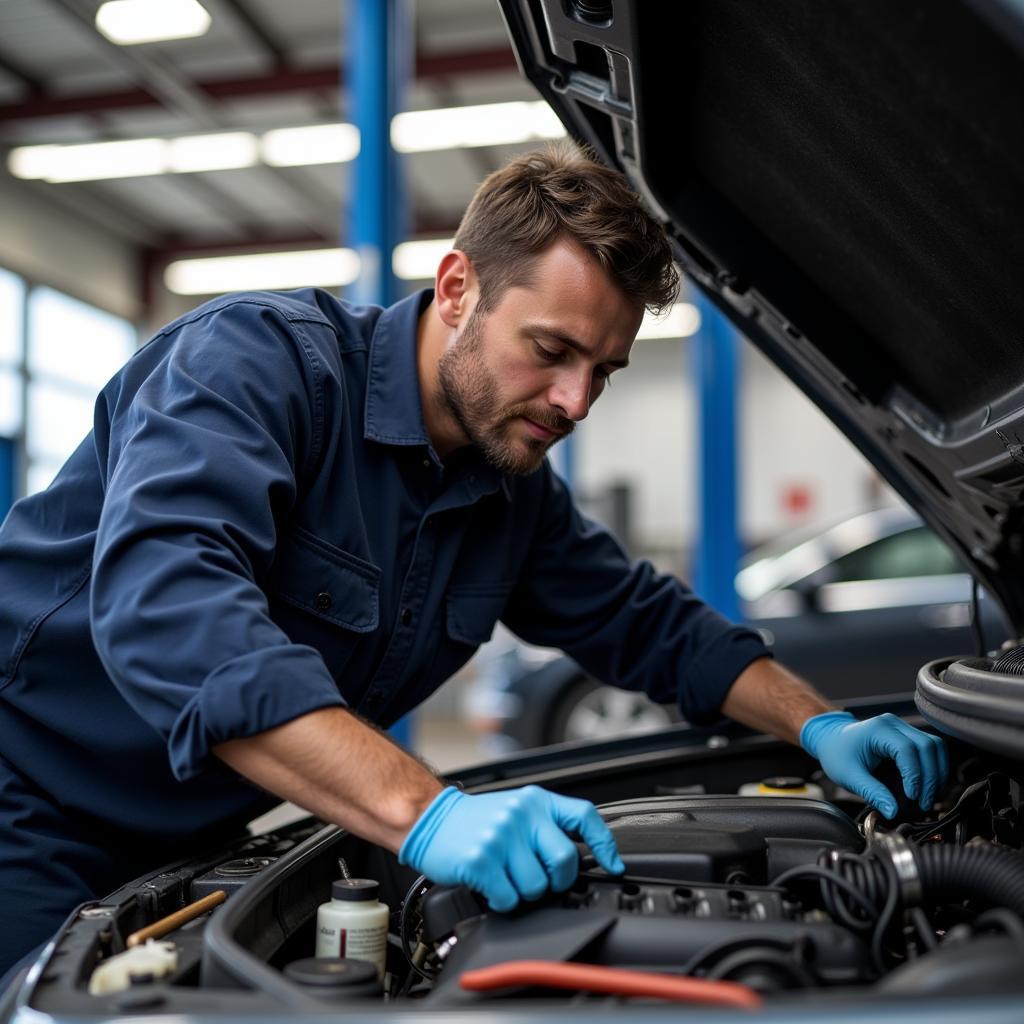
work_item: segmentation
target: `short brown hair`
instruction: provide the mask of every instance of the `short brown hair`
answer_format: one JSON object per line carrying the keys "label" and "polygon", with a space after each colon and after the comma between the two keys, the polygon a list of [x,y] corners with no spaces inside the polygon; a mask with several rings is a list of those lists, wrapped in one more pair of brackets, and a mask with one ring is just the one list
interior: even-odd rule
{"label": "short brown hair", "polygon": [[508,287],[529,285],[536,257],[562,236],[571,239],[596,259],[627,297],[640,301],[655,314],[674,302],[679,283],[666,233],[621,175],[597,162],[590,153],[566,144],[554,144],[545,149],[524,154],[488,176],[477,189],[463,217],[453,244],[468,255],[479,277],[481,309],[492,310]]}

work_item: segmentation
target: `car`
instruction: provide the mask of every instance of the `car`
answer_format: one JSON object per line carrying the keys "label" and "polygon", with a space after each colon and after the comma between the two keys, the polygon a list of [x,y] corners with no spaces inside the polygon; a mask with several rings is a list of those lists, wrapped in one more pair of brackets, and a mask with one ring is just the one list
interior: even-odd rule
{"label": "car", "polygon": [[[973,622],[971,578],[949,547],[906,507],[889,506],[857,515],[822,531],[791,534],[750,554],[735,579],[745,620],[759,631],[780,660],[836,701],[904,692],[934,649],[969,650],[980,644]],[[569,658],[518,643],[506,630],[480,660],[465,707],[469,721],[494,753],[654,731],[681,719],[675,706],[652,703],[645,695],[602,684]],[[1006,636],[1008,625],[995,602],[981,591],[978,600],[980,638]]]}
{"label": "car", "polygon": [[[382,848],[312,819],[210,849],[75,909],[0,1008],[12,1021],[314,1019],[561,1021],[615,1014],[630,1020],[893,1021],[1020,1021],[1024,1004],[1024,563],[1024,290],[1020,287],[1024,158],[1024,24],[1019,3],[694,0],[681,5],[619,0],[500,0],[521,68],[576,138],[629,176],[669,227],[681,265],[723,311],[828,413],[1002,609],[1009,629],[985,636],[986,651],[954,647],[941,635],[903,696],[849,701],[856,714],[889,713],[946,735],[951,763],[950,783],[927,816],[904,803],[890,822],[818,774],[815,762],[798,747],[730,725],[672,725],[659,732],[518,755],[451,775],[471,793],[535,784],[596,802],[617,839],[627,875],[610,878],[583,851],[576,885],[499,915],[464,888],[431,886]],[[313,961],[317,908],[340,875],[375,879],[391,912],[385,980],[346,961]]]}

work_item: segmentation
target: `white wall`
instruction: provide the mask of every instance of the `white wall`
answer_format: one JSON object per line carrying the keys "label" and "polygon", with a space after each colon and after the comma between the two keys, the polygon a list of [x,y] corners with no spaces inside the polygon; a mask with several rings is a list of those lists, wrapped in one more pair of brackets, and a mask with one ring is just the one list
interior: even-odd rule
{"label": "white wall", "polygon": [[[804,395],[751,345],[744,345],[743,374],[740,397],[740,443],[742,492],[741,521],[744,536],[754,543],[799,525],[827,525],[876,505],[879,499],[877,474],[866,460]],[[803,515],[783,502],[785,492],[800,489],[810,497],[810,505]]]}
{"label": "white wall", "polygon": [[[697,448],[694,390],[688,342],[654,340],[636,342],[628,369],[620,373],[575,434],[576,484],[582,493],[593,493],[621,480],[633,488],[633,532],[641,548],[660,552],[679,551],[693,544],[697,507],[695,488]],[[738,434],[740,450],[740,529],[745,542],[754,545],[800,525],[822,526],[874,505],[879,497],[873,469],[833,426],[788,380],[751,346],[742,344]],[[787,509],[782,495],[794,487],[804,487],[812,500],[803,515]]]}
{"label": "white wall", "polygon": [[30,188],[0,173],[0,265],[39,283],[46,284],[135,322],[139,319],[141,304],[138,250],[111,232],[105,232],[92,221],[42,199]]}
{"label": "white wall", "polygon": [[585,421],[578,426],[573,439],[577,488],[584,493],[597,491],[621,481],[632,488],[633,535],[643,549],[678,550],[689,542],[696,513],[694,489],[694,403],[686,365],[686,346],[679,341],[649,340],[635,343],[629,368],[615,375]]}

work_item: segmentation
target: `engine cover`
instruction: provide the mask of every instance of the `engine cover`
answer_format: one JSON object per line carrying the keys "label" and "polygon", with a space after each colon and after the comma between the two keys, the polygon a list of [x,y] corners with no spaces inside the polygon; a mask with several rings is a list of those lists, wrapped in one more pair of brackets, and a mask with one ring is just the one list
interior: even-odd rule
{"label": "engine cover", "polygon": [[[864,842],[851,818],[829,803],[802,797],[764,797],[688,795],[640,798],[601,805],[598,809],[612,831],[628,874],[686,881],[763,884],[792,866],[814,862],[820,850],[835,849],[858,853]],[[584,854],[583,870],[590,870],[595,863],[591,855]]]}

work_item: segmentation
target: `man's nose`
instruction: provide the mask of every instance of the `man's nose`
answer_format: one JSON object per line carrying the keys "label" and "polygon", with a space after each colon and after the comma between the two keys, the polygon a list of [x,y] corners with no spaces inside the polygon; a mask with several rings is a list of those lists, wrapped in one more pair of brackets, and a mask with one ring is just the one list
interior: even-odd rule
{"label": "man's nose", "polygon": [[592,381],[589,373],[567,373],[557,379],[549,394],[549,402],[566,418],[576,422],[583,420],[588,415],[591,402],[591,389]]}

